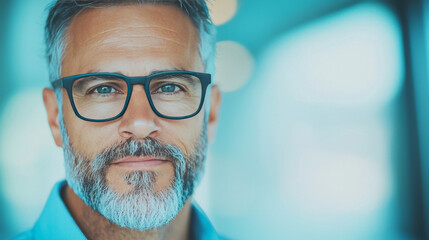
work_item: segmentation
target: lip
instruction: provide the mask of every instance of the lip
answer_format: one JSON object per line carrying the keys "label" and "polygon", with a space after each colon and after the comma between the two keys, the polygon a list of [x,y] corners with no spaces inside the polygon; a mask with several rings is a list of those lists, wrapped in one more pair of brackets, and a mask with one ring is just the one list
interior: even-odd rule
{"label": "lip", "polygon": [[115,161],[111,163],[114,166],[123,167],[137,169],[145,169],[154,168],[154,167],[168,163],[168,160],[164,159],[156,158],[152,156],[144,156],[142,157],[130,156]]}

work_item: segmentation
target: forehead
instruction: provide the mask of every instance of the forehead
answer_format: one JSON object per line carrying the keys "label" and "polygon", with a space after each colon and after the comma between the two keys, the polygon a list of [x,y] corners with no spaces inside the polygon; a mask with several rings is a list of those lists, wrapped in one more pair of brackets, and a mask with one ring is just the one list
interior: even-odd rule
{"label": "forehead", "polygon": [[[198,48],[199,39],[197,30],[188,16],[177,7],[171,5],[157,4],[134,4],[90,9],[84,11],[73,18],[66,33],[66,46],[63,61],[63,70],[69,70],[77,74],[89,65],[105,64],[102,59],[109,59],[113,57],[134,59],[141,63],[150,59],[166,61],[173,60],[181,55],[183,59],[190,59],[194,53],[199,53]],[[61,75],[68,75],[64,71]],[[114,64],[120,64],[120,60]],[[98,66],[90,66],[96,68]]]}

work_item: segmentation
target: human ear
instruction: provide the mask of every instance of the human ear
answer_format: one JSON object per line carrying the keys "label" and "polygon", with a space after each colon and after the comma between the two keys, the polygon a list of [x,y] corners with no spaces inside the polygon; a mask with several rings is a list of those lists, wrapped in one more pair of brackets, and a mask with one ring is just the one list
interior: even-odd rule
{"label": "human ear", "polygon": [[213,85],[211,89],[210,100],[210,110],[208,120],[208,140],[211,141],[214,139],[217,124],[219,116],[219,110],[221,99],[221,94],[219,89],[217,85]]}
{"label": "human ear", "polygon": [[55,94],[53,90],[46,87],[43,91],[43,99],[48,118],[48,123],[50,127],[54,140],[57,146],[62,147],[62,142],[60,124],[58,119],[59,109],[58,103]]}

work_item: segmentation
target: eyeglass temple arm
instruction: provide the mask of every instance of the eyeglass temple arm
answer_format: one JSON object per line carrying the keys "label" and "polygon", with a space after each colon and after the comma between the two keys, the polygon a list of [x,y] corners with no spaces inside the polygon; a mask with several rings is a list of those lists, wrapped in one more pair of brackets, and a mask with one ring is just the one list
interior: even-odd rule
{"label": "eyeglass temple arm", "polygon": [[55,80],[53,83],[52,81],[52,86],[54,89],[57,88],[62,88],[63,86],[63,79],[59,79]]}

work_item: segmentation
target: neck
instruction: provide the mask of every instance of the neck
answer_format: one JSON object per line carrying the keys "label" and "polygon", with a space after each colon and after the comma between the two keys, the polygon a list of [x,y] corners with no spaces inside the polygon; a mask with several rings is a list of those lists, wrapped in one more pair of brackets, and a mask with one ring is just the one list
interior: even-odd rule
{"label": "neck", "polygon": [[191,210],[190,198],[186,201],[183,207],[179,212],[177,216],[167,224],[156,229],[152,229],[141,231],[133,230],[121,227],[108,221],[108,220],[85,204],[73,191],[67,184],[62,193],[62,198],[70,213],[85,236],[89,239],[104,239],[108,240],[119,239],[136,239],[153,240],[158,239],[166,240],[175,239],[184,240],[190,238],[188,230]]}

